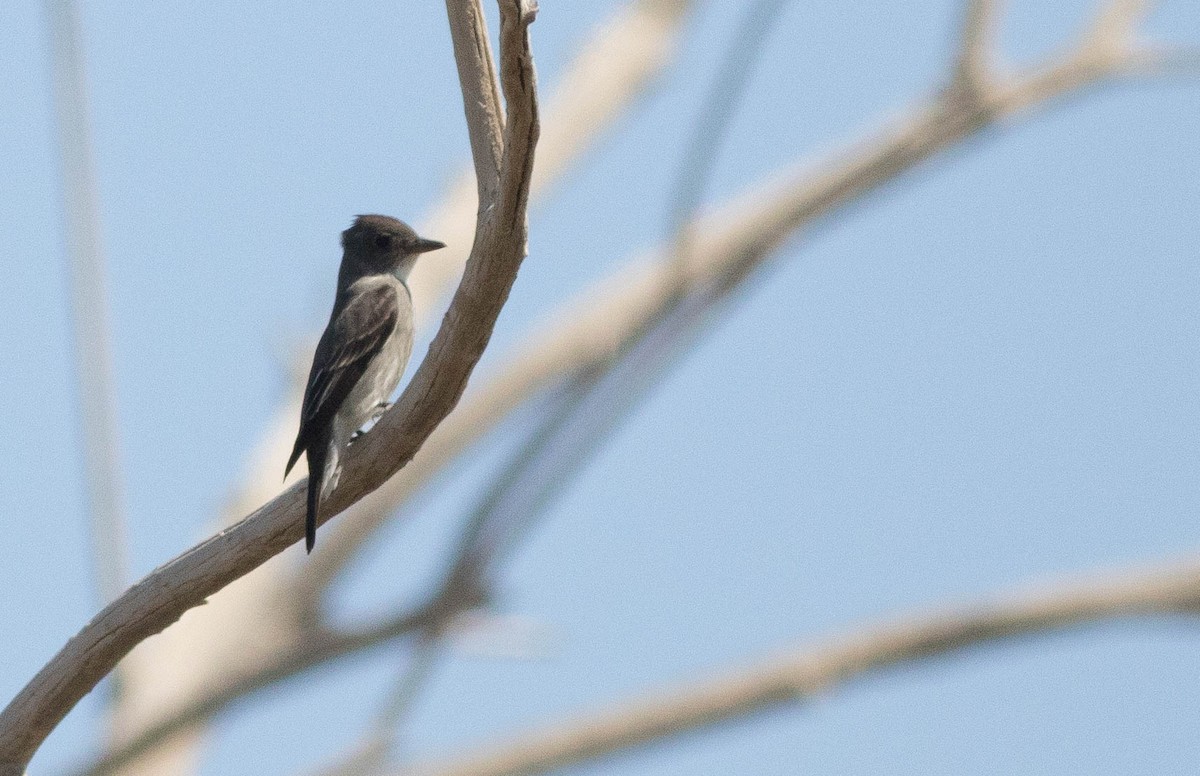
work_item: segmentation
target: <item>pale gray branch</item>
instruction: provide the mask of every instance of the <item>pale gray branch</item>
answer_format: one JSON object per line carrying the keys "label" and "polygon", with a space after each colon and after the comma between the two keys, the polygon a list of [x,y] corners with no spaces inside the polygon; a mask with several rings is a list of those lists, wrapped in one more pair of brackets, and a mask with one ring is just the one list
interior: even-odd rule
{"label": "pale gray branch", "polygon": [[[495,200],[481,209],[476,238],[464,277],[427,355],[395,407],[383,417],[377,427],[349,451],[341,483],[320,516],[324,522],[378,486],[408,462],[435,427],[455,407],[486,344],[526,251],[526,207],[538,127],[534,75],[527,30],[534,12],[519,0],[502,0],[501,73],[510,113]],[[20,771],[64,715],[138,643],[176,621],[184,612],[294,543],[302,535],[303,489],[298,483],[242,521],[207,540],[148,575],[102,611],[69,642],[0,713],[0,770]]]}
{"label": "pale gray branch", "polygon": [[953,609],[914,614],[889,622],[857,629],[815,645],[783,653],[752,666],[593,712],[440,762],[432,762],[399,772],[406,776],[530,776],[609,756],[740,718],[798,704],[883,669],[936,658],[981,645],[1114,620],[1169,615],[1195,617],[1200,611],[1200,560],[1055,585]]}
{"label": "pale gray branch", "polygon": [[469,137],[477,180],[478,200],[480,209],[494,201],[495,188],[498,184],[503,150],[503,128],[505,122],[485,17],[480,0],[445,0],[469,133]]}

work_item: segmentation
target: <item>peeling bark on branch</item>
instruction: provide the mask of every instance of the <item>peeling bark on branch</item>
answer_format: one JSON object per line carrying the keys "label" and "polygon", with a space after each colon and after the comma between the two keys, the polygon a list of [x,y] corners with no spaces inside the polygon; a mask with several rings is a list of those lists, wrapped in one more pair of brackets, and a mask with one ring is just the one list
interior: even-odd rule
{"label": "peeling bark on branch", "polygon": [[478,0],[445,0],[468,126],[470,142],[476,175],[480,210],[487,204],[494,202],[504,150],[502,132],[505,122],[483,8]]}

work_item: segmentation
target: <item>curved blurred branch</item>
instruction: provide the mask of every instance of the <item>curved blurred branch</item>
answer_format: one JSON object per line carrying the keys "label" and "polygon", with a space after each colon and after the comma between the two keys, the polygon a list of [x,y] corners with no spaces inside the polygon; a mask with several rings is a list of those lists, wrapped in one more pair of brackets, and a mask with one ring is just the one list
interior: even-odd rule
{"label": "curved blurred branch", "polygon": [[478,546],[463,550],[456,564],[479,585],[490,585],[502,559],[536,523],[557,496],[585,466],[594,453],[621,426],[621,422],[674,364],[672,356],[683,351],[698,315],[701,319],[712,306],[689,295],[685,272],[691,248],[693,222],[706,193],[719,150],[768,35],[786,0],[757,0],[746,10],[725,49],[683,153],[672,193],[667,227],[670,237],[663,306],[642,330],[632,331],[624,339],[621,352],[578,371],[555,396],[523,443],[493,476],[469,522]]}
{"label": "curved blurred branch", "polygon": [[[527,30],[537,7],[521,0],[501,0],[501,76],[509,111],[495,200],[482,209],[475,241],[464,278],[423,363],[395,406],[374,429],[349,451],[341,484],[320,516],[324,522],[376,487],[404,465],[458,401],[485,346],[526,251],[526,204],[538,129],[534,71]],[[73,706],[139,642],[165,628],[192,607],[295,542],[301,534],[302,489],[298,484],[233,527],[207,540],[148,575],[102,611],[64,647],[0,713],[0,773],[22,771],[45,738]]]}
{"label": "curved blurred branch", "polygon": [[62,168],[65,239],[68,256],[76,375],[82,437],[82,451],[91,522],[92,557],[98,601],[103,604],[115,599],[128,583],[128,546],[122,506],[120,466],[107,296],[98,197],[90,139],[82,45],[77,8],[73,0],[48,0],[47,5],[58,142]]}
{"label": "curved blurred branch", "polygon": [[1147,47],[1131,55],[1130,74],[1145,77],[1187,76],[1194,77],[1200,74],[1200,47],[1163,45],[1152,47]]}
{"label": "curved blurred branch", "polygon": [[149,753],[164,740],[210,717],[239,699],[319,665],[352,654],[358,654],[446,622],[446,608],[457,610],[477,606],[479,601],[439,599],[376,621],[334,631],[317,628],[266,657],[260,657],[239,665],[230,673],[220,676],[189,697],[187,704],[140,730],[138,734],[71,773],[81,776],[98,776],[115,772]]}
{"label": "curved blurred branch", "polygon": [[862,627],[810,647],[797,649],[746,668],[623,703],[518,736],[462,756],[397,771],[404,776],[530,776],[621,753],[727,722],[798,704],[879,671],[918,661],[940,658],[969,648],[1123,619],[1200,615],[1200,560],[1052,585],[1042,589],[986,600],[965,607],[915,614],[877,625]]}
{"label": "curved blurred branch", "polygon": [[727,135],[730,123],[742,98],[754,67],[758,61],[771,26],[777,19],[787,0],[756,0],[743,15],[730,41],[725,47],[714,78],[708,89],[694,130],[690,133],[673,187],[667,232],[673,239],[676,253],[685,260],[690,240],[690,227],[708,188],[721,143]]}

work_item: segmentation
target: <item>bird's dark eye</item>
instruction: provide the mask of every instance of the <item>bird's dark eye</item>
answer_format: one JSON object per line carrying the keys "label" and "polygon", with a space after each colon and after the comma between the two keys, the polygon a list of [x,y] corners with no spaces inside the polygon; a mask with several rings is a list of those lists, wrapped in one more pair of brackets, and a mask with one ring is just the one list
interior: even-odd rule
{"label": "bird's dark eye", "polygon": [[379,234],[374,239],[374,243],[377,248],[382,249],[387,249],[391,246],[392,240],[391,236],[386,234]]}

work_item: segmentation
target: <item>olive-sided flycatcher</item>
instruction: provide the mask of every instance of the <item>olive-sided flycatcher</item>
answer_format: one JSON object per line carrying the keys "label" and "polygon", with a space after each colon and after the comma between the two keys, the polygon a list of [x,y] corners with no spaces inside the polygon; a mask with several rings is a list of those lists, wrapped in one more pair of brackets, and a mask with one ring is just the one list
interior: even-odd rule
{"label": "olive-sided flycatcher", "polygon": [[338,276],[334,306],[326,328],[317,346],[303,400],[299,432],[285,472],[285,478],[303,451],[307,453],[309,474],[307,495],[306,550],[311,553],[315,542],[316,521],[321,500],[338,486],[341,453],[363,425],[387,409],[387,401],[403,373],[411,353],[413,341],[413,309],[407,278],[420,254],[444,247],[442,242],[421,238],[405,223],[384,215],[360,215],[342,235],[343,257]]}

